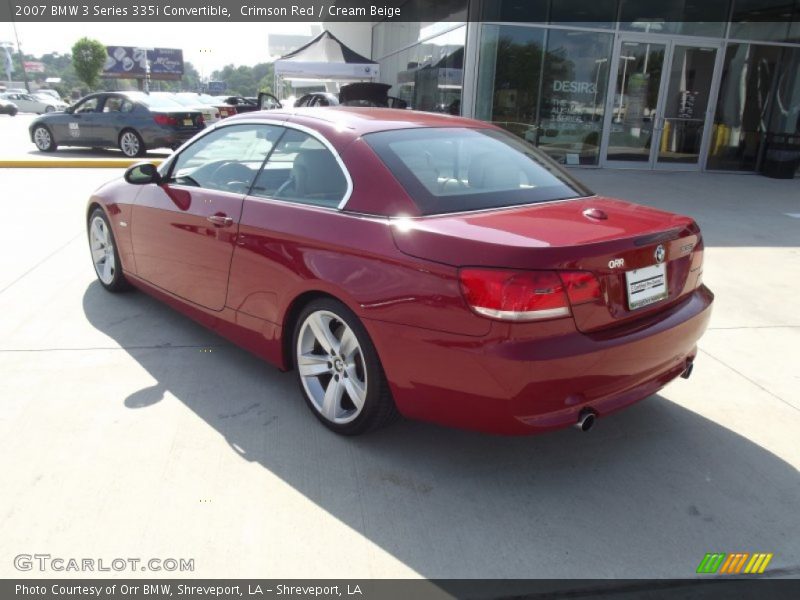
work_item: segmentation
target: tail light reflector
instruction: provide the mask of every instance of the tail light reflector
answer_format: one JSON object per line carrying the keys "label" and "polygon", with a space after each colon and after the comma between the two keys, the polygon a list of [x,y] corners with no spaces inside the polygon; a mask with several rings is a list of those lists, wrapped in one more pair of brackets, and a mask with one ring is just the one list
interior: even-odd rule
{"label": "tail light reflector", "polygon": [[155,122],[160,125],[174,126],[178,126],[178,120],[176,117],[164,114],[156,113],[153,117]]}
{"label": "tail light reflector", "polygon": [[599,301],[601,297],[600,283],[593,273],[585,271],[565,271],[559,273],[562,282],[563,282],[569,301],[572,306]]}
{"label": "tail light reflector", "polygon": [[527,321],[560,318],[571,315],[566,294],[561,280],[555,271],[527,271],[475,268],[464,268],[459,271],[459,275],[462,291],[468,303],[476,313],[491,318],[514,321]]}

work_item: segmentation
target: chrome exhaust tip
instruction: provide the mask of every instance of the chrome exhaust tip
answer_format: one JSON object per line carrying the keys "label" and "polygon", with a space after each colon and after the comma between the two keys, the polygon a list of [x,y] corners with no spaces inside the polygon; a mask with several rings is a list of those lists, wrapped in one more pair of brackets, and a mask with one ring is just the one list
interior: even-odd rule
{"label": "chrome exhaust tip", "polygon": [[578,420],[573,427],[583,432],[588,432],[593,426],[595,422],[596,418],[596,414],[593,410],[589,409],[583,409],[579,415]]}
{"label": "chrome exhaust tip", "polygon": [[693,362],[690,362],[685,369],[681,374],[681,378],[687,379],[691,376],[693,369]]}

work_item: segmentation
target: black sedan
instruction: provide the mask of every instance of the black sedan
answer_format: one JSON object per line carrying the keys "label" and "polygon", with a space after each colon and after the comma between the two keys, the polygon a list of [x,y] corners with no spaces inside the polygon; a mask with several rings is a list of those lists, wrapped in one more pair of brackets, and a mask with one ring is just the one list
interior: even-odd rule
{"label": "black sedan", "polygon": [[221,101],[235,107],[238,114],[257,111],[259,110],[259,106],[257,100],[252,99],[241,96],[217,96],[216,98]]}
{"label": "black sedan", "polygon": [[128,158],[142,156],[150,149],[165,147],[176,148],[205,127],[201,112],[189,109],[168,98],[139,92],[104,92],[88,95],[61,113],[52,113],[38,117],[29,126],[31,140],[41,152],[54,152],[59,145],[109,148],[117,146]]}

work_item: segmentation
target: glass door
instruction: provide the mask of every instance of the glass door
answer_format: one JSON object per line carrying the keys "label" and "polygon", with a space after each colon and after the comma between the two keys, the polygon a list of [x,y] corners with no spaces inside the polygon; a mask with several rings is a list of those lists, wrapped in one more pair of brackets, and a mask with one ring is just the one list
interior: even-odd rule
{"label": "glass door", "polygon": [[610,166],[653,168],[653,140],[656,135],[656,127],[663,76],[663,67],[668,44],[623,38],[619,41],[615,54],[616,68],[612,68],[613,94],[609,94],[607,112],[604,164]]}
{"label": "glass door", "polygon": [[603,166],[632,168],[698,169],[706,147],[711,113],[711,94],[716,68],[718,46],[660,39],[649,36],[631,34],[621,36],[616,45],[611,76],[614,93],[609,94],[602,148]]}
{"label": "glass door", "polygon": [[656,166],[670,168],[699,168],[707,130],[711,115],[710,97],[718,49],[714,47],[704,47],[675,44],[672,49],[670,70],[667,75],[666,88],[662,112],[658,124],[659,139],[656,156]]}

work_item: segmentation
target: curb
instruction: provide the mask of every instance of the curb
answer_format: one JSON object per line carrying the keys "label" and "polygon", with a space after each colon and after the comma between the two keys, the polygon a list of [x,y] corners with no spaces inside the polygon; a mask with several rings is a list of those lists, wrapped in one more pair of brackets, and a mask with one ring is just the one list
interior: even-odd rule
{"label": "curb", "polygon": [[153,159],[141,158],[139,159],[38,159],[34,160],[28,159],[0,159],[0,168],[127,168],[132,165],[141,162],[150,162],[159,166],[163,159]]}

